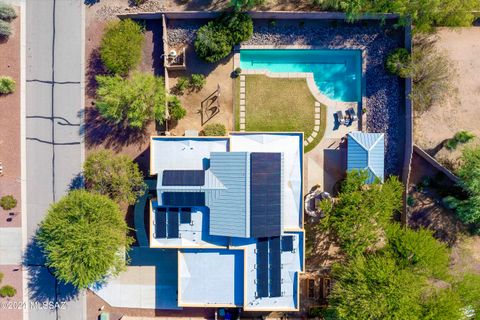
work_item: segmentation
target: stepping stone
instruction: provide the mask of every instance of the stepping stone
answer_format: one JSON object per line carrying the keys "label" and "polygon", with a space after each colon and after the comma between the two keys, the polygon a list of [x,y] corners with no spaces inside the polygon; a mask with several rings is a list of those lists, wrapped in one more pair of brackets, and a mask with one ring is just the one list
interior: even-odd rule
{"label": "stepping stone", "polygon": [[320,113],[316,113],[315,115],[315,119],[320,119]]}
{"label": "stepping stone", "polygon": [[321,110],[320,107],[316,107],[315,109],[315,113],[320,113]]}
{"label": "stepping stone", "polygon": [[318,131],[314,131],[311,135],[312,138],[314,138],[318,135]]}
{"label": "stepping stone", "polygon": [[307,142],[310,143],[314,140],[313,139],[311,136],[307,138]]}
{"label": "stepping stone", "polygon": [[240,79],[241,81],[245,81],[245,75],[240,75]]}
{"label": "stepping stone", "polygon": [[240,94],[240,99],[245,99],[245,93],[241,93],[243,94]]}
{"label": "stepping stone", "polygon": [[314,132],[318,132],[320,128],[317,124],[314,128]]}
{"label": "stepping stone", "polygon": [[320,107],[320,103],[316,101],[315,103],[315,107]]}
{"label": "stepping stone", "polygon": [[308,144],[309,144],[307,140],[304,140],[304,146],[308,146]]}
{"label": "stepping stone", "polygon": [[244,110],[242,111],[241,109],[240,113],[240,117],[243,118],[245,118],[245,111]]}
{"label": "stepping stone", "polygon": [[241,87],[240,89],[240,93],[245,93],[245,88],[243,87],[244,88]]}
{"label": "stepping stone", "polygon": [[244,81],[242,82],[241,80],[240,85],[240,87],[243,88],[245,87],[245,82]]}
{"label": "stepping stone", "polygon": [[245,124],[240,124],[240,129],[241,131],[245,131]]}
{"label": "stepping stone", "polygon": [[240,99],[240,105],[245,105],[245,99]]}
{"label": "stepping stone", "polygon": [[245,118],[240,118],[240,124],[245,124]]}
{"label": "stepping stone", "polygon": [[239,108],[242,113],[242,111],[245,112],[245,105],[240,105],[240,108]]}
{"label": "stepping stone", "polygon": [[315,121],[315,125],[320,125],[320,119],[316,119]]}

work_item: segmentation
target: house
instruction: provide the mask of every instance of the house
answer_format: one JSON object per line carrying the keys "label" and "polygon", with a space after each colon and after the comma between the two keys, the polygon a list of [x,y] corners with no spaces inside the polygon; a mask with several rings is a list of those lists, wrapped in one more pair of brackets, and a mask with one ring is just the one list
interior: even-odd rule
{"label": "house", "polygon": [[355,131],[347,134],[347,171],[356,170],[366,170],[368,173],[367,183],[372,183],[378,178],[382,183],[384,180],[384,164],[385,144],[384,133],[368,133]]}
{"label": "house", "polygon": [[176,251],[177,264],[176,301],[178,307],[240,307],[247,311],[297,311],[299,307],[299,273],[304,272],[304,240],[302,196],[303,182],[303,133],[233,133],[227,137],[151,137],[150,173],[157,176],[157,194],[150,204],[149,239],[150,249]]}

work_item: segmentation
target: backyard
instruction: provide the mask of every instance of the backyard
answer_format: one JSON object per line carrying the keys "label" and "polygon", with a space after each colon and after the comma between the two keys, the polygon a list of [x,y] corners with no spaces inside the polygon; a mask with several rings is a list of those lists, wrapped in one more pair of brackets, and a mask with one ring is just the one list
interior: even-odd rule
{"label": "backyard", "polygon": [[[306,139],[311,136],[316,125],[315,120],[315,104],[316,100],[310,92],[305,79],[273,78],[261,75],[249,75],[245,77],[245,126],[246,131],[261,132],[304,132],[304,138]],[[322,105],[320,109],[320,122],[318,132],[313,140],[305,148],[306,152],[312,150],[322,138],[325,131],[326,121],[326,107]],[[240,130],[240,122],[236,120],[236,131]],[[237,115],[236,119],[240,119],[240,108],[237,107]],[[237,89],[239,93],[241,89],[239,85]]]}

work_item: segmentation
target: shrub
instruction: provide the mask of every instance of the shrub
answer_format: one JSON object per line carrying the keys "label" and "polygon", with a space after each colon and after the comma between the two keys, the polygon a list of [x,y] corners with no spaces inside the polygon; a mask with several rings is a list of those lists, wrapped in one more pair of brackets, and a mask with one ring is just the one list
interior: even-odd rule
{"label": "shrub", "polygon": [[2,282],[4,275],[4,274],[0,272],[0,284]]}
{"label": "shrub", "polygon": [[474,138],[476,137],[473,133],[466,131],[460,131],[455,134],[453,138],[449,139],[446,143],[446,148],[450,150],[454,150],[457,148],[458,144],[463,144],[468,142]]}
{"label": "shrub", "polygon": [[241,74],[242,70],[240,67],[237,67],[234,71],[234,76],[237,77]]}
{"label": "shrub", "polygon": [[17,14],[15,10],[11,5],[1,2],[0,3],[0,20],[4,20],[8,21],[16,18],[17,16]]}
{"label": "shrub", "polygon": [[100,55],[103,63],[110,73],[126,76],[133,68],[137,66],[141,59],[144,38],[141,27],[136,23],[130,19],[110,22],[107,26],[100,45]]}
{"label": "shrub", "polygon": [[133,239],[126,234],[129,230],[124,215],[117,204],[106,196],[80,189],[72,191],[57,202],[51,205],[44,220],[40,223],[37,238],[39,245],[46,257],[46,265],[57,279],[65,283],[70,284],[79,289],[84,289],[96,283],[102,282],[110,275],[115,276],[125,269],[125,256]]}
{"label": "shrub", "polygon": [[178,120],[182,119],[186,115],[186,111],[182,106],[180,100],[175,96],[171,96],[169,99],[168,105],[170,117],[170,119],[179,121]]}
{"label": "shrub", "polygon": [[252,19],[248,14],[240,12],[234,12],[232,13],[227,13],[223,15],[218,19],[217,23],[227,30],[230,37],[231,45],[238,44],[251,38],[253,34],[253,23]]}
{"label": "shrub", "polygon": [[203,88],[206,82],[205,76],[202,74],[192,74],[188,85],[191,90],[199,91],[200,90]]}
{"label": "shrub", "polygon": [[17,292],[15,288],[9,285],[6,285],[0,288],[0,297],[14,297]]}
{"label": "shrub", "polygon": [[10,210],[16,207],[17,203],[17,200],[11,195],[6,195],[8,196],[3,196],[0,200],[0,206],[5,210]]}
{"label": "shrub", "polygon": [[228,35],[228,31],[217,24],[213,21],[210,21],[209,23],[203,26],[198,29],[196,38],[194,44],[195,51],[199,57],[207,62],[213,63],[218,61],[228,56],[232,48],[230,36]]}
{"label": "shrub", "polygon": [[203,132],[205,136],[225,136],[226,134],[226,130],[225,125],[224,125],[220,123],[211,123],[213,124],[209,124],[204,127]]}
{"label": "shrub", "polygon": [[1,76],[0,79],[0,94],[9,94],[15,92],[15,89],[16,83],[11,77],[5,76]]}
{"label": "shrub", "polygon": [[265,0],[230,0],[230,6],[234,8],[235,11],[238,11],[249,10],[255,7],[256,6],[261,5],[265,3]]}
{"label": "shrub", "polygon": [[115,155],[112,151],[106,150],[91,153],[83,165],[84,175],[86,186],[89,190],[108,196],[113,200],[117,202],[124,202],[132,205],[136,202],[137,198],[141,196],[145,193],[146,187],[141,173],[137,164],[132,161],[132,159],[125,155]]}
{"label": "shrub", "polygon": [[99,85],[97,92],[97,100],[96,105],[101,115],[106,119],[116,124],[123,124],[134,129],[142,129],[149,122],[153,120],[163,123],[165,116],[165,91],[163,78],[144,73],[134,73],[131,77],[124,79],[118,75],[114,76],[97,76],[96,78]]}
{"label": "shrub", "polygon": [[410,71],[411,57],[408,51],[404,48],[397,48],[387,56],[385,65],[387,70],[391,73],[399,76],[403,78],[408,78],[410,75]]}
{"label": "shrub", "polygon": [[0,39],[1,37],[5,38],[9,37],[11,34],[11,28],[9,23],[5,21],[1,20],[0,21]]}
{"label": "shrub", "polygon": [[180,77],[179,77],[176,84],[174,88],[174,93],[182,96],[185,90],[189,85],[189,79],[186,77],[182,77],[184,76]]}

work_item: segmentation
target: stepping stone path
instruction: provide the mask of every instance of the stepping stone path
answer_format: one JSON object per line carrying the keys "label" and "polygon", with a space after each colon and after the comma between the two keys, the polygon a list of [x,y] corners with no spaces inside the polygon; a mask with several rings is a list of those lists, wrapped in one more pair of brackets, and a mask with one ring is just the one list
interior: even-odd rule
{"label": "stepping stone path", "polygon": [[304,142],[304,146],[308,146],[314,139],[318,134],[320,129],[320,111],[321,109],[320,104],[319,102],[315,102],[315,124],[314,129],[310,136],[305,139]]}
{"label": "stepping stone path", "polygon": [[245,132],[245,119],[246,115],[245,100],[245,77],[244,75],[240,75],[240,106],[239,104],[240,110],[240,132]]}
{"label": "stepping stone path", "polygon": [[[246,99],[245,101],[246,96],[245,92],[246,88],[245,83],[245,75],[240,75],[240,95],[239,114],[240,132],[245,132],[246,122]],[[304,146],[306,146],[313,141],[318,134],[320,129],[320,112],[321,108],[319,102],[315,102],[315,124],[314,129],[311,135],[304,140]]]}

